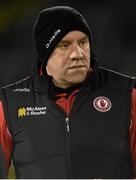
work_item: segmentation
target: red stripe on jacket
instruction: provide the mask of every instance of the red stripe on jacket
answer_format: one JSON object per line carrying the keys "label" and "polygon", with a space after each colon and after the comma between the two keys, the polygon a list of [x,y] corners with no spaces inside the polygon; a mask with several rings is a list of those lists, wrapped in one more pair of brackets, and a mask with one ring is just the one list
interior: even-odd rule
{"label": "red stripe on jacket", "polygon": [[6,122],[4,115],[3,106],[2,107],[2,103],[0,100],[0,145],[2,146],[2,150],[4,155],[6,167],[6,168],[8,172],[9,165],[10,167],[11,155],[13,147],[12,142],[12,138],[8,130]]}
{"label": "red stripe on jacket", "polygon": [[131,119],[132,123],[130,129],[130,135],[131,151],[133,163],[133,166],[135,174],[135,178],[136,176],[136,89],[133,89],[132,98],[131,112],[131,116],[132,120]]}

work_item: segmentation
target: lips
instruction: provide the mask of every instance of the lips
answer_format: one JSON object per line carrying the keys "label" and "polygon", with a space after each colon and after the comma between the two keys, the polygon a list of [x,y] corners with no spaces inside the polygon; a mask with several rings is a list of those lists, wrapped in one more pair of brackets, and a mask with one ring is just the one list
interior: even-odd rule
{"label": "lips", "polygon": [[83,65],[78,65],[70,67],[67,69],[76,69],[81,68],[85,68],[85,66]]}

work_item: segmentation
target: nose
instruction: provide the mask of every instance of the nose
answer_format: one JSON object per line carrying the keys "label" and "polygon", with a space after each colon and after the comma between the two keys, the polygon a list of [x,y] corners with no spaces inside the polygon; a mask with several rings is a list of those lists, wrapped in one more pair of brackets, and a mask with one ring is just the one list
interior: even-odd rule
{"label": "nose", "polygon": [[74,44],[73,46],[69,57],[70,57],[70,60],[82,60],[83,58],[83,54],[82,50],[79,46],[78,44]]}

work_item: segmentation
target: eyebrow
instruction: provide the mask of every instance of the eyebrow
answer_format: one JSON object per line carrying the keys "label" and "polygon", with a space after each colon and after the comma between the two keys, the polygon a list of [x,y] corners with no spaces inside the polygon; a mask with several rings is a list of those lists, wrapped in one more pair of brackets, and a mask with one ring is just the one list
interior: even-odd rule
{"label": "eyebrow", "polygon": [[85,36],[81,38],[81,40],[88,39],[88,36],[86,34]]}
{"label": "eyebrow", "polygon": [[[72,41],[69,40],[64,40],[62,39],[59,44],[68,43]],[[82,41],[83,40],[89,39],[87,35],[85,35],[85,36],[78,40],[78,42]]]}
{"label": "eyebrow", "polygon": [[89,39],[89,38],[86,34],[84,37],[79,40],[80,41]]}

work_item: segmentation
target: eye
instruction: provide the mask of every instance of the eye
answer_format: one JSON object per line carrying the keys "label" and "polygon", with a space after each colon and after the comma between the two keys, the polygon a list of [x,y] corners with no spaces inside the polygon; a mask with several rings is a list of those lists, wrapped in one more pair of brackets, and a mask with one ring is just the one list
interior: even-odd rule
{"label": "eye", "polygon": [[84,46],[88,44],[88,40],[86,39],[79,42],[80,47]]}
{"label": "eye", "polygon": [[82,39],[79,41],[79,46],[82,47],[86,47],[88,45],[89,41],[88,37],[86,37]]}
{"label": "eye", "polygon": [[63,49],[67,49],[68,48],[70,43],[66,42],[61,42],[63,43],[59,43],[57,47]]}

